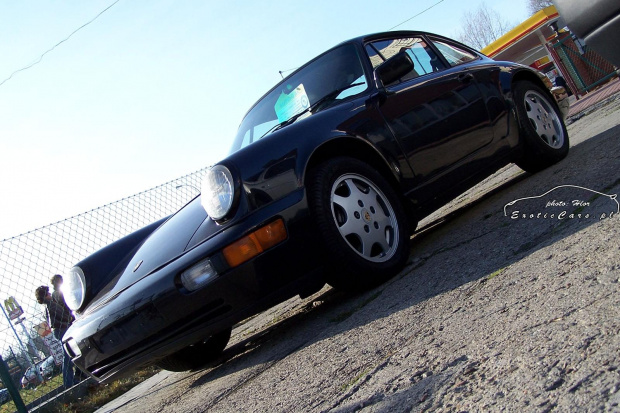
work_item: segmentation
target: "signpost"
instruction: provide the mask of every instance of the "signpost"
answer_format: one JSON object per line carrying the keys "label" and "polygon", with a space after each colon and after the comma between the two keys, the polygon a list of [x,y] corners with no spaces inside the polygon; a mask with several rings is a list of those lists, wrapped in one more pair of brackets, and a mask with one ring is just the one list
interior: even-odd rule
{"label": "signpost", "polygon": [[49,350],[54,359],[56,365],[61,366],[63,362],[63,351],[62,344],[53,336],[52,331],[47,321],[45,321],[33,327],[40,337],[42,337],[44,343]]}
{"label": "signpost", "polygon": [[[27,360],[32,368],[36,373],[41,382],[42,378],[40,373],[29,353],[28,349],[24,347],[24,345],[16,331],[14,326],[11,320],[16,320],[15,324],[21,323],[24,319],[19,318],[23,313],[22,307],[18,305],[14,297],[10,297],[6,300],[4,302],[5,305],[0,307],[10,326]],[[30,341],[31,338],[27,333],[22,323],[22,327],[26,333]]]}
{"label": "signpost", "polygon": [[8,317],[10,320],[14,320],[19,318],[23,313],[23,309],[19,306],[17,302],[13,296],[10,297],[4,301],[4,305],[8,313]]}

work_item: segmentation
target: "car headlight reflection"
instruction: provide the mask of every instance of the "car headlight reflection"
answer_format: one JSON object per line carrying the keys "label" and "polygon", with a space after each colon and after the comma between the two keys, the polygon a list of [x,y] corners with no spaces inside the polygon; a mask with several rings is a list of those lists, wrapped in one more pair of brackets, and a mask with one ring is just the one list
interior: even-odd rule
{"label": "car headlight reflection", "polygon": [[181,275],[181,283],[188,291],[194,291],[204,286],[215,277],[217,276],[217,273],[213,267],[209,259],[204,259],[186,270]]}
{"label": "car headlight reflection", "polygon": [[234,196],[234,187],[232,175],[228,169],[222,165],[216,165],[208,170],[203,180],[201,198],[202,205],[209,216],[214,220],[218,220],[224,218],[228,213],[232,207]]}
{"label": "car headlight reflection", "polygon": [[73,267],[65,276],[63,281],[62,290],[66,304],[71,310],[75,311],[79,309],[84,302],[86,290],[86,285],[84,273],[80,267]]}

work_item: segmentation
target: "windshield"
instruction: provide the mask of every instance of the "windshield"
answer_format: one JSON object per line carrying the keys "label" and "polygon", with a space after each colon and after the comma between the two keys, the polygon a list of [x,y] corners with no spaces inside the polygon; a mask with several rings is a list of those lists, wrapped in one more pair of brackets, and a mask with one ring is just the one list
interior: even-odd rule
{"label": "windshield", "polygon": [[354,45],[346,44],[328,52],[310,63],[282,82],[256,104],[244,118],[239,129],[231,152],[234,152],[254,142],[287,121],[293,122],[299,114],[306,112],[311,113],[328,106],[328,101],[340,101],[350,96],[358,94],[367,89],[367,83],[359,56]]}

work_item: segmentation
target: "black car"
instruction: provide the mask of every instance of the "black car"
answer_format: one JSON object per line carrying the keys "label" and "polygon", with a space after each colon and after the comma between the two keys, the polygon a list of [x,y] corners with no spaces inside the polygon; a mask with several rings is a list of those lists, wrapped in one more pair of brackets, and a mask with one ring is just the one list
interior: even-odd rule
{"label": "black car", "polygon": [[205,176],[201,195],[163,222],[157,222],[106,247],[77,264],[65,277],[65,298],[78,317],[62,340],[76,365],[99,380],[108,380],[123,371],[153,363],[172,371],[192,369],[217,356],[227,346],[233,324],[298,294],[305,298],[327,284],[346,290],[363,290],[383,282],[402,270],[409,256],[409,238],[419,220],[511,161],[533,173],[566,157],[570,143],[557,105],[534,69],[513,63],[494,61],[464,45],[434,34],[402,31],[363,36],[338,45],[305,64],[266,93],[244,116],[229,156],[209,169]]}

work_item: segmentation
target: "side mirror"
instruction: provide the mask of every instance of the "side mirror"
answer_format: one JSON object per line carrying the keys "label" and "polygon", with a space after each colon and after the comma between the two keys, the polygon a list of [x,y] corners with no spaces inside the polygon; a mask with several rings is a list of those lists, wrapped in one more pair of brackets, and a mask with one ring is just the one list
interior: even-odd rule
{"label": "side mirror", "polygon": [[414,64],[409,54],[403,51],[396,54],[377,67],[375,72],[377,79],[381,82],[384,87],[398,80],[414,70]]}

